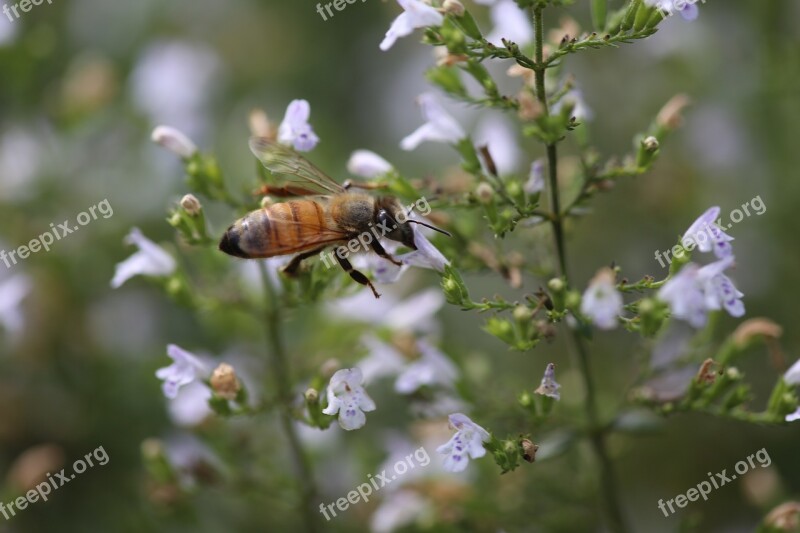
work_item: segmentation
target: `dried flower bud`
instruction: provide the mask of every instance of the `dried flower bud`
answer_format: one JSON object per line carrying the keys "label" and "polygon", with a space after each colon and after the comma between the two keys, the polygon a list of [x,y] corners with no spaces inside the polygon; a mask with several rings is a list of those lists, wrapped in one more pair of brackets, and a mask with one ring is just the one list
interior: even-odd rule
{"label": "dried flower bud", "polygon": [[241,385],[237,377],[233,367],[225,363],[221,363],[213,372],[210,381],[211,387],[217,396],[231,401],[235,400],[241,388]]}
{"label": "dried flower bud", "polygon": [[253,136],[266,138],[274,141],[277,137],[277,131],[269,120],[268,115],[261,109],[256,108],[251,111],[248,118],[250,130]]}
{"label": "dried flower bud", "polygon": [[535,455],[539,448],[539,446],[535,444],[529,439],[526,438],[519,441],[523,451],[523,459],[532,464],[535,460]]}
{"label": "dried flower bud", "polygon": [[321,365],[320,370],[321,377],[326,380],[330,379],[336,371],[341,368],[341,363],[337,359],[333,358],[327,360]]}
{"label": "dried flower bud", "polygon": [[695,378],[698,383],[704,383],[711,384],[715,382],[719,372],[714,369],[719,365],[712,359],[708,357],[702,364]]}
{"label": "dried flower bud", "polygon": [[151,136],[151,140],[184,159],[192,157],[197,151],[196,145],[184,134],[180,131],[169,126],[160,125],[154,129]]}
{"label": "dried flower bud", "polygon": [[465,9],[462,3],[457,0],[445,0],[442,7],[445,13],[453,15],[460,17],[464,15]]}
{"label": "dried flower bud", "polygon": [[773,509],[766,517],[763,524],[784,531],[795,531],[800,523],[800,503],[796,502],[786,502]]}
{"label": "dried flower bud", "polygon": [[519,105],[518,115],[521,120],[526,121],[532,121],[537,119],[543,114],[543,108],[541,104],[529,90],[524,89],[518,94],[517,98]]}
{"label": "dried flower bud", "polygon": [[732,336],[733,340],[738,347],[743,347],[751,340],[756,337],[764,337],[776,339],[782,336],[782,327],[769,319],[761,318],[754,318],[745,321],[737,327]]}
{"label": "dried flower bud", "polygon": [[673,130],[679,128],[683,123],[682,110],[690,104],[690,100],[688,96],[684,94],[678,94],[672,98],[662,107],[657,116],[656,121],[658,125],[669,130]]}
{"label": "dried flower bud", "polygon": [[195,196],[191,194],[187,194],[181,199],[180,204],[182,208],[186,211],[186,213],[193,217],[199,215],[202,209],[202,206],[200,202]]}

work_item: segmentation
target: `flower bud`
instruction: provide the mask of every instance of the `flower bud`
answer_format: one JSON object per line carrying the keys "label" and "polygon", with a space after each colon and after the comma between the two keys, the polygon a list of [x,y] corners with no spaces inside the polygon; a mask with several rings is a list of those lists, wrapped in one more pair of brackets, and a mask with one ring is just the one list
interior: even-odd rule
{"label": "flower bud", "polygon": [[476,196],[482,204],[487,204],[491,202],[494,196],[494,191],[490,185],[486,182],[482,182],[476,187],[475,192]]}
{"label": "flower bud", "polygon": [[457,0],[445,0],[442,7],[445,13],[460,17],[464,15],[465,9],[462,3]]}
{"label": "flower bud", "polygon": [[682,111],[690,104],[690,100],[688,96],[684,94],[678,94],[669,100],[662,108],[657,115],[656,122],[661,128],[668,130],[674,130],[680,127],[683,123]]}
{"label": "flower bud", "polygon": [[548,288],[554,293],[559,293],[563,292],[566,288],[566,284],[564,282],[561,278],[552,278],[548,283]]}
{"label": "flower bud", "polygon": [[305,400],[309,403],[315,403],[318,401],[319,397],[319,393],[316,389],[312,388],[310,388],[305,391],[304,396]]}
{"label": "flower bud", "polygon": [[202,206],[200,202],[195,196],[191,194],[187,194],[181,199],[180,204],[181,206],[187,214],[193,217],[199,215],[202,209]]}
{"label": "flower bud", "polygon": [[225,363],[221,363],[213,372],[210,381],[211,387],[215,394],[220,397],[231,401],[235,400],[238,394],[241,389],[241,385],[237,377],[233,367]]}
{"label": "flower bud", "polygon": [[250,130],[253,136],[265,138],[273,140],[277,139],[277,132],[271,122],[269,121],[268,116],[263,110],[258,108],[251,111],[248,118]]}
{"label": "flower bud", "polygon": [[515,320],[521,323],[529,321],[533,317],[530,309],[522,305],[519,305],[514,308],[513,312],[513,316]]}
{"label": "flower bud", "polygon": [[643,148],[649,152],[655,152],[659,147],[659,143],[657,139],[653,136],[649,136],[642,141]]}
{"label": "flower bud", "polygon": [[539,446],[535,444],[529,439],[525,438],[520,441],[520,443],[523,453],[523,459],[532,464],[535,460],[535,455],[539,448]]}
{"label": "flower bud", "polygon": [[151,140],[184,159],[190,159],[197,151],[197,147],[185,134],[174,128],[162,125],[155,128],[152,133]]}

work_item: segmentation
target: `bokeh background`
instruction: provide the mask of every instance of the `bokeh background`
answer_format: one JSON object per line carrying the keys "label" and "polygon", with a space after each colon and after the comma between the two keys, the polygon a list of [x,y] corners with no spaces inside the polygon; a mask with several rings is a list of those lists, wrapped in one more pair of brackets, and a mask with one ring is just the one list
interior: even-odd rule
{"label": "bokeh background", "polygon": [[[227,176],[241,189],[254,178],[255,167],[247,146],[249,110],[259,106],[277,120],[294,97],[311,101],[313,126],[322,140],[312,159],[335,176],[344,176],[347,157],[356,148],[374,149],[409,176],[442,176],[458,163],[456,152],[431,144],[411,153],[400,150],[398,141],[422,123],[413,99],[428,88],[423,73],[434,61],[430,49],[407,37],[386,54],[377,46],[398,10],[396,3],[371,0],[356,3],[324,22],[310,0],[153,1],[57,0],[37,6],[14,22],[0,15],[0,247],[11,250],[106,198],[115,211],[9,269],[0,263],[0,283],[22,274],[32,286],[18,307],[12,294],[0,293],[0,497],[6,502],[17,496],[26,474],[45,464],[69,463],[102,445],[111,459],[7,521],[0,519],[2,531],[285,531],[298,526],[296,481],[286,466],[285,445],[271,416],[209,422],[187,429],[167,403],[152,372],[167,364],[167,342],[249,366],[256,391],[265,373],[258,325],[198,317],[140,278],[114,291],[108,286],[116,264],[134,251],[122,241],[133,225],[173,250],[181,248],[165,219],[167,209],[186,192],[179,161],[149,141],[153,126],[165,123],[179,128],[217,157]],[[788,362],[800,356],[797,304],[800,279],[798,151],[794,145],[800,133],[800,3],[792,0],[707,2],[694,23],[671,17],[653,38],[614,50],[589,51],[567,58],[565,71],[574,74],[594,115],[589,127],[594,145],[606,156],[624,153],[665,102],[679,91],[692,96],[684,126],[664,145],[655,170],[595,199],[593,216],[569,227],[573,278],[584,285],[599,267],[616,260],[630,279],[666,273],[654,259],[709,205],[721,205],[724,214],[759,195],[767,211],[736,224],[737,284],[744,293],[748,316],[767,316],[786,327],[781,346]],[[611,440],[626,512],[636,531],[675,531],[693,522],[696,531],[751,531],[769,508],[800,493],[799,428],[767,428],[694,415],[673,418],[649,435]],[[595,475],[572,456],[523,467],[501,477],[489,458],[476,462],[448,504],[446,517],[408,531],[596,531]],[[507,392],[535,388],[546,362],[557,361],[562,392],[581,388],[560,341],[524,354],[514,353],[479,330],[484,318],[446,306],[439,315],[441,345],[476,387],[466,393],[474,405],[494,406],[496,428],[513,431],[496,409],[513,403]],[[410,415],[388,385],[369,389],[380,407],[362,432],[303,433],[324,502],[334,501],[379,468],[393,434],[407,434]],[[363,355],[357,332],[319,306],[293,310],[286,325],[292,364],[300,378],[332,356],[351,363]],[[619,331],[598,336],[591,355],[604,410],[612,408],[632,379],[641,348],[638,339]],[[729,485],[666,519],[655,506],[658,498],[670,498],[761,448],[769,450],[772,466]],[[150,437],[169,442],[176,462],[209,453],[178,494],[155,488],[142,461],[141,444]],[[762,406],[778,373],[762,348],[741,362]],[[365,531],[378,502],[369,502],[324,525],[326,531]],[[494,275],[466,277],[476,296],[514,293]],[[573,7],[548,10],[549,26],[563,13],[589,27],[589,2],[578,0]],[[518,172],[542,154],[540,147],[519,139]],[[488,117],[455,105],[452,111],[470,131]],[[211,208],[207,216],[216,235],[232,220],[230,210]],[[415,273],[398,293],[438,283],[433,273]],[[725,316],[719,336],[737,323]],[[488,12],[472,5],[487,28]],[[525,279],[529,291],[547,280]],[[198,451],[201,439],[216,452]],[[563,400],[578,409],[581,397]],[[191,270],[192,253],[180,253]]]}

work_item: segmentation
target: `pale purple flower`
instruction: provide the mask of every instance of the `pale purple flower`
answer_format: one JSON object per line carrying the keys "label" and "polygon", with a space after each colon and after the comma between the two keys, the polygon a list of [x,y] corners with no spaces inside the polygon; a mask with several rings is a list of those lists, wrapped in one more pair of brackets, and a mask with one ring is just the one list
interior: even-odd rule
{"label": "pale purple flower", "polygon": [[800,358],[786,371],[783,378],[786,383],[790,385],[800,385]]}
{"label": "pale purple flower", "polygon": [[368,179],[373,179],[381,176],[391,171],[393,168],[391,164],[383,158],[374,152],[362,149],[354,151],[349,158],[347,165],[348,170],[351,174]]}
{"label": "pale purple flower", "polygon": [[380,45],[380,50],[387,51],[392,47],[398,38],[404,37],[410,35],[415,29],[433,26],[440,26],[444,21],[444,16],[431,6],[419,0],[397,0],[399,5],[403,8],[404,12],[394,20]]}
{"label": "pale purple flower", "polygon": [[511,123],[501,115],[493,113],[482,118],[476,126],[473,137],[476,146],[487,146],[498,173],[500,176],[511,174],[517,171],[522,157],[522,153],[518,143],[516,132]]}
{"label": "pale purple flower", "polygon": [[418,97],[417,101],[426,122],[411,134],[402,139],[400,145],[403,150],[413,150],[423,142],[440,142],[454,144],[465,138],[466,134],[457,121],[443,108],[435,94],[431,93],[424,93]]}
{"label": "pale purple flower", "polygon": [[732,255],[732,248],[729,242],[735,239],[728,235],[717,225],[716,221],[719,217],[720,207],[714,206],[703,213],[687,230],[684,235],[682,241],[686,247],[690,241],[696,243],[698,249],[702,252],[708,252],[713,250],[715,256],[721,259]]}
{"label": "pale purple flower", "polygon": [[698,328],[705,325],[708,311],[718,310],[724,308],[731,316],[738,317],[743,316],[745,312],[744,305],[741,301],[742,293],[737,290],[729,278],[722,273],[733,264],[734,257],[730,256],[705,266],[701,267],[693,263],[688,264],[659,290],[658,297],[668,303],[673,316],[688,322],[693,326]]}
{"label": "pale purple flower", "polygon": [[536,159],[531,165],[528,181],[523,185],[523,189],[526,194],[532,195],[544,190],[545,186],[544,167],[544,161],[541,159]]}
{"label": "pale purple flower", "polygon": [[491,7],[491,16],[494,26],[491,32],[487,35],[486,40],[496,46],[503,46],[502,39],[511,41],[521,46],[527,45],[533,41],[534,37],[534,29],[530,21],[530,16],[513,0],[500,0]]}
{"label": "pale purple flower", "polygon": [[623,311],[624,302],[621,293],[616,289],[614,272],[610,269],[605,268],[600,270],[592,280],[583,295],[580,309],[582,314],[586,315],[596,327],[606,330],[614,329],[618,323],[618,317]]}
{"label": "pale purple flower", "polygon": [[699,0],[645,0],[645,4],[649,6],[655,6],[671,15],[678,11],[684,20],[691,21],[695,20],[699,14],[699,7],[696,5]]}
{"label": "pale purple flower", "polygon": [[554,363],[548,363],[539,387],[534,391],[535,393],[550,397],[556,400],[560,400],[560,394],[558,391],[562,386],[555,381],[555,367]]}
{"label": "pale purple flower", "polygon": [[178,391],[181,387],[193,382],[197,379],[207,375],[209,371],[205,364],[193,354],[173,344],[167,345],[167,354],[173,361],[172,365],[157,370],[155,376],[165,382],[162,385],[164,395],[168,398],[173,399],[177,397]]}
{"label": "pale purple flower", "polygon": [[416,523],[421,518],[426,515],[430,515],[434,510],[430,501],[411,490],[404,489],[390,492],[383,498],[381,503],[373,513],[370,519],[370,533],[391,533],[397,530]]}
{"label": "pale purple flower", "polygon": [[376,299],[368,289],[359,292],[354,295],[329,302],[326,307],[330,316],[348,320],[353,320],[387,328],[394,330],[408,330],[422,332],[429,332],[436,327],[437,323],[434,316],[446,302],[441,290],[434,288],[430,288],[412,295],[404,300],[399,300],[390,294],[383,295],[380,299]]}
{"label": "pale purple flower", "polygon": [[135,245],[140,249],[130,257],[116,265],[114,277],[111,281],[111,288],[118,288],[129,279],[137,275],[160,276],[168,276],[176,270],[176,262],[170,255],[159,246],[145,237],[138,228],[133,227],[125,239],[126,243]]}
{"label": "pale purple flower", "polygon": [[291,145],[298,151],[310,151],[317,145],[319,139],[308,122],[310,115],[310,104],[305,100],[293,100],[287,108],[284,118],[279,127],[278,134],[278,141],[283,144]]}
{"label": "pale purple flower", "polygon": [[196,145],[183,133],[177,129],[169,126],[160,125],[154,129],[151,136],[151,140],[182,158],[187,159],[193,156],[198,150]]}
{"label": "pale purple flower", "polygon": [[203,383],[199,381],[193,381],[180,388],[176,397],[168,402],[167,408],[170,419],[176,425],[182,427],[191,427],[199,425],[214,414],[208,403],[212,396],[211,389]]}
{"label": "pale purple flower", "polygon": [[7,333],[13,335],[19,332],[24,327],[24,320],[21,308],[21,303],[30,292],[33,286],[28,276],[24,274],[17,273],[0,282],[0,324]]}
{"label": "pale purple flower", "polygon": [[361,369],[365,383],[369,383],[379,378],[398,375],[405,367],[407,362],[404,356],[392,346],[382,341],[372,334],[367,334],[361,340],[362,344],[368,349],[369,355],[357,363],[357,367]]}
{"label": "pale purple flower", "polygon": [[456,429],[455,435],[445,444],[437,448],[438,453],[445,455],[444,470],[452,472],[459,472],[465,470],[470,458],[476,459],[484,456],[486,452],[482,442],[487,442],[492,438],[486,430],[461,413],[456,413],[449,416],[450,425]]}
{"label": "pale purple flower", "polygon": [[331,415],[339,414],[338,420],[341,427],[346,430],[353,430],[363,427],[366,422],[366,417],[364,413],[375,410],[376,406],[374,402],[368,395],[362,385],[364,381],[361,369],[357,368],[339,370],[332,376],[327,391],[328,405],[322,412],[326,414]]}
{"label": "pale purple flower", "polygon": [[418,225],[415,224],[411,226],[414,236],[414,243],[418,249],[398,256],[397,255],[396,259],[406,265],[432,269],[442,273],[449,262],[433,244],[427,239]]}

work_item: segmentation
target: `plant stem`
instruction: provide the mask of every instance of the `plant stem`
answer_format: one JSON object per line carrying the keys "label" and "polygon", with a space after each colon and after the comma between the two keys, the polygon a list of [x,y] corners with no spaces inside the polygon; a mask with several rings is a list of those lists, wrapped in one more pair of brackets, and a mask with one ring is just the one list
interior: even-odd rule
{"label": "plant stem", "polygon": [[277,297],[277,293],[263,260],[258,262],[267,302],[266,316],[268,344],[268,357],[272,371],[276,393],[276,404],[282,428],[288,442],[295,472],[300,484],[302,508],[300,509],[307,533],[314,533],[319,530],[317,523],[317,515],[314,505],[316,490],[311,466],[305,454],[294,426],[290,410],[292,401],[291,378],[281,328],[281,309]]}
{"label": "plant stem", "polygon": [[[578,330],[571,329],[572,351],[577,353],[578,364],[585,388],[585,406],[589,423],[589,431],[592,448],[600,465],[600,473],[604,505],[609,527],[614,532],[623,533],[627,531],[617,494],[616,479],[612,464],[607,452],[605,438],[605,427],[600,424],[596,400],[596,393],[591,374],[588,353]],[[558,160],[556,143],[546,145],[549,175],[551,220],[558,259],[559,275],[568,280],[567,260],[563,227],[563,216],[560,206],[558,182]],[[547,66],[543,60],[543,25],[542,6],[533,7],[533,14],[535,30],[535,83],[537,96],[545,115],[549,114],[545,89],[545,74]]]}

